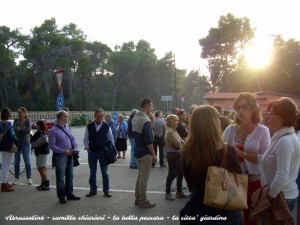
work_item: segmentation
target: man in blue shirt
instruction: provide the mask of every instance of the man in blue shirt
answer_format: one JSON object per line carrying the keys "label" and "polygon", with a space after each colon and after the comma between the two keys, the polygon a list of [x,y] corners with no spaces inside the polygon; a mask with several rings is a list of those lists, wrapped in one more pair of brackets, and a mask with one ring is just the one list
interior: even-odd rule
{"label": "man in blue shirt", "polygon": [[74,165],[72,157],[73,153],[72,149],[77,149],[77,144],[74,137],[71,132],[70,128],[66,124],[68,121],[69,116],[67,112],[62,110],[57,113],[57,125],[53,127],[50,131],[49,136],[49,146],[52,151],[53,149],[53,159],[55,170],[56,176],[56,180],[57,196],[59,200],[59,203],[64,204],[66,203],[66,198],[69,200],[80,200],[80,197],[75,196],[73,193],[73,167]]}
{"label": "man in blue shirt", "polygon": [[157,205],[148,201],[146,195],[147,185],[151,168],[151,165],[157,161],[153,146],[153,126],[154,116],[152,112],[153,106],[152,100],[148,99],[143,99],[141,103],[141,109],[136,115],[133,119],[132,123],[135,142],[135,156],[138,162],[138,177],[136,182],[135,193],[135,205],[137,205],[141,208],[149,208],[154,207]]}

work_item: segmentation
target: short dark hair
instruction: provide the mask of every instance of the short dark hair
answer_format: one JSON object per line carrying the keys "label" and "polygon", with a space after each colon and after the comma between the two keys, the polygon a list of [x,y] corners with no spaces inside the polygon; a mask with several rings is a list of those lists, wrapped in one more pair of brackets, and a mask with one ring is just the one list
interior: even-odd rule
{"label": "short dark hair", "polygon": [[183,115],[186,111],[182,109],[180,109],[177,113],[178,118],[179,117]]}
{"label": "short dark hair", "polygon": [[1,112],[1,120],[8,120],[11,116],[11,112],[9,108],[3,108]]}
{"label": "short dark hair", "polygon": [[144,100],[143,98],[140,105],[142,109],[143,108],[148,105],[152,103],[153,101],[152,100],[148,98],[144,98]]}
{"label": "short dark hair", "polygon": [[155,117],[158,117],[159,115],[162,111],[158,110],[156,111],[155,112]]}

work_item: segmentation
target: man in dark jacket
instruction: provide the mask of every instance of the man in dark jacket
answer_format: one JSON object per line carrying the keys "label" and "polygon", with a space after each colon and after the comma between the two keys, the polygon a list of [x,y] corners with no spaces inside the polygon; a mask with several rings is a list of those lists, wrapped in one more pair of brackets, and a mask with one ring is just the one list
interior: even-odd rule
{"label": "man in dark jacket", "polygon": [[114,143],[112,132],[110,127],[107,123],[103,121],[104,113],[104,109],[96,109],[94,115],[95,121],[87,125],[85,132],[83,143],[84,143],[84,147],[88,152],[88,161],[90,169],[90,176],[89,180],[90,188],[90,192],[85,196],[89,197],[93,196],[97,194],[97,183],[96,179],[97,165],[97,161],[99,160],[102,176],[103,182],[103,190],[105,197],[111,197],[109,190],[109,177],[107,171],[107,165],[105,162],[105,157],[104,153],[105,145],[108,140]]}

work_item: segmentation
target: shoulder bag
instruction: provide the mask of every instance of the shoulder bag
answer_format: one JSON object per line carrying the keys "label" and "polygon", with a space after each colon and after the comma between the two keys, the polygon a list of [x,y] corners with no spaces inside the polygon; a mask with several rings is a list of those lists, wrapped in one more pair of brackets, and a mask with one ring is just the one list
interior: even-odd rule
{"label": "shoulder bag", "polygon": [[5,130],[0,136],[1,136],[0,139],[0,147],[2,151],[4,151],[12,153],[16,153],[17,151],[17,147],[13,142],[12,138],[9,137],[7,133],[7,123],[6,126]]}
{"label": "shoulder bag", "polygon": [[35,141],[34,140],[31,144],[32,148],[35,148],[48,143],[48,140],[47,135],[42,132],[41,133],[41,134],[39,138]]}
{"label": "shoulder bag", "polygon": [[205,192],[203,204],[213,207],[226,210],[239,210],[248,208],[247,203],[247,195],[248,179],[247,175],[239,174],[231,172],[226,169],[227,145],[228,144],[224,144],[223,153],[223,159],[221,167],[215,166],[209,166],[208,168],[205,186]]}

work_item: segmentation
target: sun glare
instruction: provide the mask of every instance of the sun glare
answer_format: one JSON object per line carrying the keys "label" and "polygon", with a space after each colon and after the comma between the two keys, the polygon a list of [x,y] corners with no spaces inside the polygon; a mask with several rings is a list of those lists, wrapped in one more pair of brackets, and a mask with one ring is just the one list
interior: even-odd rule
{"label": "sun glare", "polygon": [[271,61],[272,49],[273,51],[272,44],[272,40],[270,39],[265,38],[261,37],[257,37],[247,45],[245,49],[244,54],[246,58],[246,60],[249,66],[253,68],[260,69],[266,67]]}

